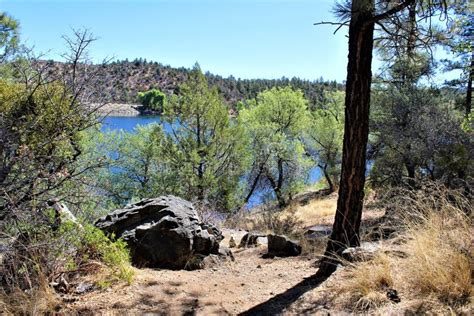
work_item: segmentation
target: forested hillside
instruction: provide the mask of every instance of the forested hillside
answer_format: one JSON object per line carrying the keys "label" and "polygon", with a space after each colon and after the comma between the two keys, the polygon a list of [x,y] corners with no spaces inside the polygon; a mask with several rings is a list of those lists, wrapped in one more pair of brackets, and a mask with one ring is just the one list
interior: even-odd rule
{"label": "forested hillside", "polygon": [[[191,69],[182,67],[176,68],[156,62],[152,62],[139,58],[132,61],[127,60],[115,61],[95,66],[99,79],[100,94],[109,102],[122,103],[137,103],[137,92],[153,89],[158,89],[169,95],[178,93],[180,84],[184,83],[189,76]],[[332,89],[342,90],[344,86],[336,81],[326,81],[322,78],[314,81],[300,79],[295,77],[290,79],[284,77],[280,79],[237,79],[232,76],[225,78],[219,75],[207,72],[206,75],[209,85],[217,87],[220,94],[228,105],[234,106],[236,102],[255,98],[258,93],[274,87],[282,87],[289,86],[303,91],[306,98],[309,102],[309,108],[313,107],[322,100],[324,90]],[[55,66],[56,71],[60,71],[62,67],[60,62],[47,61],[51,66]]]}

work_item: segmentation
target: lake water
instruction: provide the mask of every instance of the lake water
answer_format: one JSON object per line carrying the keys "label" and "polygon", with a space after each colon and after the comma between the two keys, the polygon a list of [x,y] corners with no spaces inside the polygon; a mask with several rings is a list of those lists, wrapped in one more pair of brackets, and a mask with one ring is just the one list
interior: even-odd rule
{"label": "lake water", "polygon": [[[110,116],[105,118],[102,124],[102,131],[113,130],[117,130],[122,129],[129,132],[133,132],[134,128],[138,125],[144,125],[160,121],[159,116],[141,116],[127,117],[121,116],[113,117],[115,116]],[[320,168],[315,167],[310,170],[308,180],[308,184],[314,184],[322,178],[322,173]],[[255,192],[253,197],[250,199],[248,207],[252,207],[261,204],[265,192]]]}
{"label": "lake water", "polygon": [[122,129],[129,132],[133,131],[137,125],[145,125],[151,123],[160,121],[159,116],[143,116],[125,117],[117,116],[119,117],[109,116],[104,119],[102,126],[102,131]]}

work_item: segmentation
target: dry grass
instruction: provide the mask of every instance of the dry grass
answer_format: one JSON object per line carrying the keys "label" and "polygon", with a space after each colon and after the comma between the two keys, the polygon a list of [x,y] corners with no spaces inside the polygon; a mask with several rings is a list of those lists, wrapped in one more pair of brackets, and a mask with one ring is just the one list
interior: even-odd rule
{"label": "dry grass", "polygon": [[57,297],[52,289],[47,282],[45,278],[43,278],[38,287],[26,292],[16,288],[13,293],[8,294],[8,295],[0,291],[0,315],[42,315],[54,311],[59,302]]}
{"label": "dry grass", "polygon": [[401,278],[415,291],[420,295],[434,295],[444,302],[451,304],[464,301],[472,296],[473,292],[472,284],[471,267],[473,256],[472,240],[473,232],[470,219],[463,213],[458,211],[442,212],[428,214],[422,222],[411,223],[406,235],[407,241],[405,248],[409,257],[401,263]]}
{"label": "dry grass", "polygon": [[385,242],[385,250],[395,250],[384,253],[380,250],[373,260],[350,265],[344,272],[344,279],[337,285],[339,300],[343,297],[349,308],[360,310],[369,310],[374,313],[386,313],[394,306],[386,295],[389,288],[397,289],[403,302],[395,306],[405,313],[421,302],[426,313],[462,313],[472,311],[474,289],[472,281],[473,251],[473,231],[471,214],[465,214],[469,201],[463,201],[461,209],[459,202],[462,198],[458,196],[452,197],[457,193],[446,191],[442,194],[437,195],[435,200],[425,196],[422,201],[417,197],[418,193],[407,193],[403,200],[409,204],[399,205],[404,211],[411,210],[411,212],[400,214],[405,223],[397,243]]}
{"label": "dry grass", "polygon": [[[321,219],[329,217],[332,220],[336,211],[337,199],[337,195],[334,194],[323,198],[310,201],[307,205],[301,206],[296,207],[296,212],[295,210],[294,216],[304,223],[305,226],[308,226],[320,224],[324,221]],[[286,209],[282,213],[288,212],[290,210]]]}
{"label": "dry grass", "polygon": [[386,296],[387,289],[391,288],[393,285],[392,270],[390,258],[386,254],[379,253],[374,259],[356,264],[350,264],[347,273],[348,280],[339,288],[342,293],[349,293],[350,297],[348,300],[349,305],[359,310],[366,310],[376,308],[385,304],[389,301]]}
{"label": "dry grass", "polygon": [[276,232],[282,228],[288,227],[293,225],[296,226],[307,227],[322,224],[331,224],[336,210],[337,198],[336,193],[328,196],[324,196],[311,200],[307,205],[300,205],[300,201],[296,200],[283,210],[279,210],[274,208],[264,209],[250,213],[239,213],[227,221],[226,226],[228,227],[265,232]]}

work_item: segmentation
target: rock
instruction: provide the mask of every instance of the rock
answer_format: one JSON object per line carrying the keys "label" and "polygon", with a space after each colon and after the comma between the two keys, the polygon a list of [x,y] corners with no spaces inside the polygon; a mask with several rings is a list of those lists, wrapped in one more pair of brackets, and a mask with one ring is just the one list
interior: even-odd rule
{"label": "rock", "polygon": [[219,243],[223,238],[222,234],[218,228],[211,224],[201,222],[196,211],[191,203],[175,196],[163,196],[156,198],[143,200],[112,212],[98,220],[95,225],[108,234],[115,234],[116,238],[123,238],[130,247],[133,264],[140,267],[179,269],[192,269],[200,266],[199,262],[211,254],[219,255]]}
{"label": "rock", "polygon": [[218,254],[211,254],[206,256],[202,255],[198,255],[191,261],[187,263],[186,269],[190,270],[215,268],[220,265],[224,262],[228,260],[234,261],[235,260],[231,250],[225,247],[221,246],[219,250]]}
{"label": "rock", "polygon": [[256,241],[257,246],[264,245],[268,245],[268,239],[265,235],[264,237],[258,237]]}
{"label": "rock", "polygon": [[315,226],[308,228],[304,235],[305,235],[306,238],[312,239],[324,237],[328,237],[331,233],[332,231],[332,227],[328,226],[318,225],[316,226]]}
{"label": "rock", "polygon": [[235,261],[235,259],[231,250],[230,249],[220,245],[218,253],[222,260],[223,259],[230,259],[231,261]]}
{"label": "rock", "polygon": [[235,248],[237,246],[235,241],[234,236],[231,236],[229,240],[229,248]]}
{"label": "rock", "polygon": [[359,247],[350,247],[346,249],[342,252],[342,257],[346,260],[350,262],[358,262],[367,261],[373,258],[376,252],[379,248],[379,243],[375,242],[362,242]]}
{"label": "rock", "polygon": [[270,234],[266,237],[268,237],[268,252],[267,257],[276,256],[297,256],[301,254],[302,249],[298,242],[290,240],[289,238],[283,235],[278,235]]}
{"label": "rock", "polygon": [[386,294],[388,299],[396,303],[400,303],[401,301],[401,300],[398,294],[397,290],[391,288],[387,290],[387,294]]}
{"label": "rock", "polygon": [[247,232],[242,238],[239,244],[238,248],[243,248],[256,247],[260,244],[258,243],[259,237],[261,242],[262,242],[262,238],[266,238],[266,235],[262,233],[256,232]]}
{"label": "rock", "polygon": [[94,285],[91,283],[79,283],[76,287],[74,292],[77,294],[83,294],[91,291],[94,290]]}

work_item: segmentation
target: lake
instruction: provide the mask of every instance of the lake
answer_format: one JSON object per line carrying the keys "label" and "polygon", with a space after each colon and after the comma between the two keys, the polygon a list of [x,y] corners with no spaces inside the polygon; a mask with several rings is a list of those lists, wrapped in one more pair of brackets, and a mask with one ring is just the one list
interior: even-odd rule
{"label": "lake", "polygon": [[[144,125],[160,121],[159,116],[135,116],[131,117],[119,116],[109,116],[104,119],[101,129],[103,131],[110,131],[122,129],[129,132],[133,132],[134,128],[138,125]],[[322,173],[319,167],[315,167],[310,170],[308,181],[308,184],[314,184],[322,178]],[[266,192],[255,192],[253,197],[249,201],[248,206],[251,207],[261,204],[263,198]]]}
{"label": "lake", "polygon": [[144,125],[155,122],[159,122],[160,120],[159,116],[136,116],[132,117],[116,116],[109,116],[104,119],[102,125],[102,131],[122,129],[131,133],[137,125]]}

